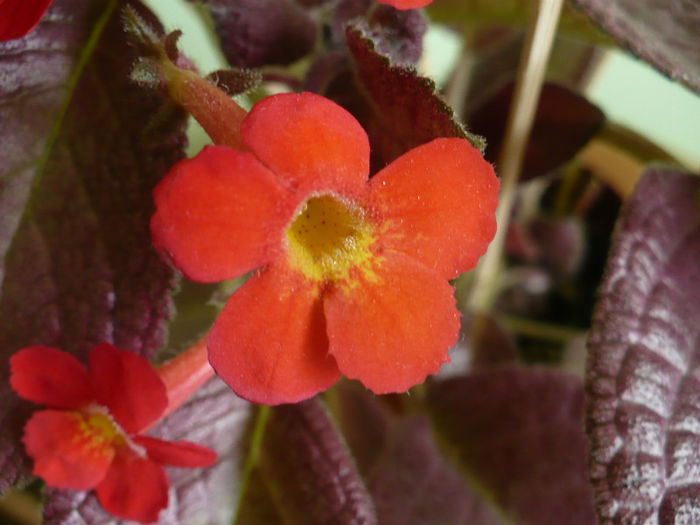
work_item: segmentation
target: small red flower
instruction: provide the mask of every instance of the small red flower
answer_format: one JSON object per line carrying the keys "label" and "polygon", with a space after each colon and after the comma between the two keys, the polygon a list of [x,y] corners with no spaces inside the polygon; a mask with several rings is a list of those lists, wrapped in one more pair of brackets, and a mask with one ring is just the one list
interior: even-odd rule
{"label": "small red flower", "polygon": [[193,280],[207,282],[230,279],[259,268],[229,300],[208,336],[209,359],[216,372],[239,396],[258,403],[274,404],[300,401],[330,387],[341,373],[359,380],[376,393],[405,391],[448,362],[447,350],[456,340],[460,324],[452,288],[446,281],[473,267],[494,235],[498,184],[492,168],[465,139],[438,139],[407,152],[368,181],[369,147],[367,135],[350,113],[323,97],[305,93],[271,96],[257,103],[241,125],[241,138],[251,152],[241,152],[222,146],[208,147],[194,158],[177,163],[154,191],[156,210],[150,226],[156,248],[166,251],[178,267]]}
{"label": "small red flower", "polygon": [[0,41],[4,41],[19,38],[24,36],[34,29],[46,12],[51,4],[52,0],[0,0]]}
{"label": "small red flower", "polygon": [[377,0],[377,2],[383,4],[391,6],[398,10],[402,10],[415,9],[427,6],[433,2],[433,0]]}
{"label": "small red flower", "polygon": [[25,426],[23,439],[28,455],[34,459],[34,474],[42,478],[50,486],[62,489],[87,490],[95,488],[99,501],[106,510],[118,517],[145,522],[156,521],[161,509],[167,506],[169,485],[163,464],[185,467],[204,467],[214,463],[217,455],[207,448],[185,441],[172,443],[140,434],[161,418],[168,402],[166,390],[159,376],[145,359],[131,352],[118,349],[106,342],[95,346],[90,355],[90,372],[72,355],[58,349],[42,346],[33,346],[21,350],[11,357],[10,385],[22,398],[53,408],[35,412]]}

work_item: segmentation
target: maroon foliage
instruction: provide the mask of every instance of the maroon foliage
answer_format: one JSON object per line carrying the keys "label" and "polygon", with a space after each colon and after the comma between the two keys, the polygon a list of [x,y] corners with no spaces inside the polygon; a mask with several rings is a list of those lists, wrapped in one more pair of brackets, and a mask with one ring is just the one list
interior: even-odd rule
{"label": "maroon foliage", "polygon": [[592,443],[590,476],[595,488],[599,515],[603,523],[634,522],[689,523],[697,521],[687,513],[696,511],[700,496],[700,428],[697,423],[700,419],[700,286],[700,179],[691,175],[660,169],[645,174],[627,203],[618,225],[589,340],[589,366],[586,383],[587,399],[587,428]]}
{"label": "maroon foliage", "polygon": [[[168,168],[182,156],[184,116],[170,108],[164,98],[131,84],[128,73],[135,57],[124,36],[116,9],[76,0],[58,0],[37,30],[23,40],[0,46],[0,64],[13,74],[0,75],[4,152],[1,166],[0,215],[7,219],[0,234],[3,277],[0,301],[0,423],[3,429],[0,445],[0,489],[17,480],[26,472],[25,457],[17,448],[24,415],[15,411],[18,401],[7,385],[8,357],[25,345],[42,344],[62,348],[84,359],[89,349],[103,340],[148,356],[162,344],[165,324],[169,318],[173,273],[152,250],[148,225],[152,210],[151,189]],[[96,43],[83,66],[77,67],[77,55],[93,32]]]}
{"label": "maroon foliage", "polygon": [[438,430],[459,455],[459,460],[467,472],[480,483],[515,522],[523,524],[565,523],[569,525],[594,525],[595,519],[592,492],[586,476],[586,439],[583,430],[583,394],[578,378],[543,369],[504,368],[474,373],[468,376],[434,383],[429,388],[428,403]]}

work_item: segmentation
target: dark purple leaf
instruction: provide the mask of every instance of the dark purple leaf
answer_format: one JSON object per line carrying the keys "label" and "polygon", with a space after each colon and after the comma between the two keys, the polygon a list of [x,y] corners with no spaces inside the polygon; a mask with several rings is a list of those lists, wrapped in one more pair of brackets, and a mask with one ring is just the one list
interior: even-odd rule
{"label": "dark purple leaf", "polygon": [[667,75],[700,93],[700,47],[697,42],[700,32],[700,2],[685,0],[574,0],[587,15],[607,31],[623,46],[650,63]]}
{"label": "dark purple leaf", "polygon": [[459,461],[472,478],[492,494],[493,498],[516,523],[538,525],[545,524],[590,525],[595,523],[593,496],[586,474],[586,439],[583,429],[583,391],[577,378],[546,369],[506,368],[472,373],[468,376],[429,384],[428,405],[438,431],[458,454]]}
{"label": "dark purple leaf", "polygon": [[603,523],[696,523],[700,514],[700,288],[700,177],[658,168],[645,173],[627,203],[618,225],[594,317],[589,343],[590,356],[586,382],[587,402],[587,429],[592,443],[590,476],[595,488],[599,515]]}
{"label": "dark purple leaf", "polygon": [[530,234],[538,247],[540,258],[547,268],[558,278],[565,278],[573,276],[580,268],[584,257],[585,245],[585,238],[583,226],[580,221],[573,217],[561,219],[554,219],[542,217],[537,217],[529,225]]}
{"label": "dark purple leaf", "polygon": [[209,0],[206,4],[214,20],[216,31],[220,37],[222,50],[231,65],[241,68],[253,68],[273,64],[286,65],[300,59],[313,49],[316,38],[317,28],[315,23],[304,10],[291,0]]}
{"label": "dark purple leaf", "polygon": [[382,525],[465,525],[474,523],[481,525],[499,525],[504,523],[474,490],[468,487],[455,470],[441,457],[436,445],[426,416],[414,415],[406,418],[395,426],[381,455],[376,463],[368,480],[368,486],[374,500],[379,521]]}
{"label": "dark purple leaf", "polygon": [[[151,188],[173,163],[182,156],[184,117],[157,94],[133,85],[127,77],[135,56],[122,31],[117,10],[99,2],[56,0],[46,20],[29,37],[0,46],[0,63],[7,74],[0,76],[3,151],[0,213],[11,227],[2,231],[4,273],[0,295],[0,368],[0,490],[23,479],[27,471],[26,458],[17,445],[28,405],[19,401],[8,385],[8,356],[30,343],[60,347],[84,359],[94,344],[105,340],[149,357],[162,343],[166,323],[170,316],[170,295],[174,274],[152,250],[148,224],[152,210]],[[84,66],[77,69],[76,55],[89,37],[96,40]],[[65,113],[60,107],[66,101]]]}
{"label": "dark purple leaf", "polygon": [[368,133],[370,139],[372,156],[372,172],[377,171],[408,150],[438,137],[455,137],[468,138],[476,147],[483,148],[483,143],[480,138],[470,135],[460,123],[456,121],[453,112],[437,94],[432,80],[419,76],[413,68],[404,66],[392,66],[389,59],[375,50],[375,46],[365,29],[350,25],[346,31],[347,44],[354,62],[357,84],[353,85],[352,75],[340,76],[328,87],[328,94],[345,106],[356,116]]}
{"label": "dark purple leaf", "polygon": [[[563,87],[548,83],[543,86],[532,131],[526,149],[521,178],[525,180],[547,173],[569,160],[599,131],[604,122],[604,115],[599,109],[584,98]],[[484,136],[487,141],[486,158],[491,162],[498,161],[514,87],[510,82],[493,95],[476,110],[467,117],[467,121],[472,131]]]}
{"label": "dark purple leaf", "polygon": [[[212,448],[220,455],[215,466],[204,469],[167,468],[171,487],[168,507],[160,512],[158,525],[188,525],[194,523],[207,523],[218,524],[231,523],[235,509],[237,492],[240,488],[240,479],[238,474],[245,459],[241,445],[250,414],[250,405],[234,395],[227,385],[217,379],[212,379],[184,405],[161,423],[149,434],[170,441],[188,440]],[[50,525],[64,525],[68,523],[83,523],[90,525],[109,522],[124,523],[104,511],[99,504],[94,492],[79,492],[48,489],[44,506],[45,524]]]}
{"label": "dark purple leaf", "polygon": [[289,525],[368,525],[377,523],[371,500],[342,439],[329,419],[325,409],[318,400],[313,399],[294,405],[282,405],[271,409],[262,440],[260,454],[248,487],[253,497],[245,496],[236,525],[262,525],[282,523]]}
{"label": "dark purple leaf", "polygon": [[366,16],[368,24],[366,36],[371,37],[375,44],[377,51],[390,58],[392,64],[415,64],[419,59],[422,53],[422,40],[428,26],[421,10],[398,10],[386,5],[379,5],[373,0],[343,0],[336,7],[333,14],[333,33],[338,44],[342,44],[345,39],[345,25],[357,17]]}
{"label": "dark purple leaf", "polygon": [[341,425],[360,470],[367,482],[375,504],[378,520],[383,525],[465,525],[474,523],[480,525],[501,524],[490,505],[461,479],[459,473],[441,457],[426,417],[418,414],[402,415],[388,409],[391,397],[377,397],[355,383],[346,383],[339,385],[337,401]]}

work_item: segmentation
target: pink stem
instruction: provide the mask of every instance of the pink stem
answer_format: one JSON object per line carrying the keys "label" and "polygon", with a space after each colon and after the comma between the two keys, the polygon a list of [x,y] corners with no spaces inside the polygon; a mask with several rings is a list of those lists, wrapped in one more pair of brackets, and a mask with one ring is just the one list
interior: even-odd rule
{"label": "pink stem", "polygon": [[209,364],[205,336],[179,355],[167,362],[157,367],[156,370],[165,384],[168,396],[168,405],[161,418],[165,417],[181,406],[186,400],[214,375],[214,370]]}

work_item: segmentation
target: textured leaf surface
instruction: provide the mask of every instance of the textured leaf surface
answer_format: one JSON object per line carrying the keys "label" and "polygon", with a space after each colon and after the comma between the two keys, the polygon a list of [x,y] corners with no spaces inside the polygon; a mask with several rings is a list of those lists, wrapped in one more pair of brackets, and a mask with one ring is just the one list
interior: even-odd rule
{"label": "textured leaf surface", "polygon": [[316,39],[316,23],[292,0],[209,0],[207,5],[215,23],[215,28],[221,40],[222,50],[231,65],[242,68],[252,68],[272,64],[286,65],[298,60],[312,50]]}
{"label": "textured leaf surface", "polygon": [[[22,480],[27,471],[25,455],[17,447],[28,404],[19,402],[7,385],[9,355],[30,343],[61,347],[84,360],[92,345],[105,340],[149,357],[162,342],[165,322],[169,319],[173,273],[152,250],[148,225],[152,209],[151,188],[182,153],[184,120],[177,112],[165,111],[165,100],[128,82],[128,72],[134,57],[120,26],[116,3],[56,0],[46,20],[26,39],[3,44],[0,65],[4,74],[0,75],[3,153],[0,193],[0,215],[4,218],[0,240],[6,248],[0,303],[0,444],[0,490]],[[79,49],[86,50],[84,67],[75,64]],[[171,115],[165,121],[159,115]]]}
{"label": "textured leaf surface", "polygon": [[[160,513],[158,524],[163,525],[187,525],[199,523],[223,524],[231,523],[240,482],[239,474],[243,456],[242,442],[250,411],[250,405],[234,395],[225,383],[216,378],[211,380],[194,395],[188,402],[157,426],[150,434],[170,441],[187,440],[212,448],[220,455],[216,465],[206,469],[167,468],[171,485],[168,507]],[[49,489],[46,496],[44,512],[47,525],[64,525],[68,523],[83,523],[87,525],[112,522],[123,523],[101,509],[94,492],[61,491]]]}
{"label": "textured leaf surface", "polygon": [[[527,145],[523,162],[522,175],[523,180],[547,173],[572,158],[601,128],[605,120],[602,112],[583,97],[561,86],[554,84],[544,84],[536,112],[533,127]],[[485,137],[487,141],[486,157],[491,163],[498,160],[504,136],[507,118],[513,95],[514,83],[509,83],[494,94],[466,119],[471,130]]]}
{"label": "textured leaf surface", "polygon": [[342,439],[329,419],[325,409],[318,400],[313,399],[294,405],[282,405],[271,409],[266,425],[259,455],[236,525],[262,525],[283,523],[287,525],[368,525],[377,523],[371,500]]}
{"label": "textured leaf surface", "polygon": [[357,17],[362,16],[367,16],[367,36],[371,37],[378,51],[388,57],[395,64],[403,63],[414,64],[419,60],[422,52],[422,39],[428,27],[423,13],[419,10],[414,9],[406,10],[398,10],[386,5],[377,5],[374,0],[343,0],[334,8],[332,25],[335,39],[339,45],[345,41],[345,25]]}
{"label": "textured leaf surface", "polygon": [[685,0],[574,0],[592,19],[608,32],[622,45],[672,78],[700,93],[700,46],[697,41],[700,30],[700,2]]}
{"label": "textured leaf surface", "polygon": [[569,525],[593,525],[595,521],[592,491],[586,476],[586,440],[583,428],[583,391],[577,378],[545,369],[505,368],[474,373],[470,375],[430,384],[427,402],[437,429],[456,453],[460,462],[469,474],[487,490],[508,516],[519,524],[565,523]]}
{"label": "textured leaf surface", "polygon": [[340,421],[345,435],[374,500],[378,521],[383,525],[499,525],[503,523],[488,503],[471,488],[455,469],[440,454],[426,416],[418,414],[402,415],[390,413],[382,399],[355,384],[345,383],[339,389]]}
{"label": "textured leaf surface", "polygon": [[368,133],[371,146],[371,171],[374,173],[408,150],[438,137],[455,137],[468,138],[478,147],[484,147],[480,139],[467,133],[465,129],[454,117],[453,112],[437,94],[432,80],[419,76],[413,68],[408,66],[392,66],[389,58],[376,51],[374,42],[367,30],[350,24],[346,30],[347,45],[351,56],[352,68],[348,67],[347,60],[343,55],[328,55],[324,60],[325,75],[315,71],[314,89],[339,103],[351,112],[360,122]]}
{"label": "textured leaf surface", "polygon": [[587,403],[587,429],[592,443],[590,476],[595,489],[601,523],[697,523],[700,519],[700,282],[700,181],[698,177],[672,171],[652,170],[644,175],[628,202],[618,225],[589,340],[589,367],[586,381]]}

